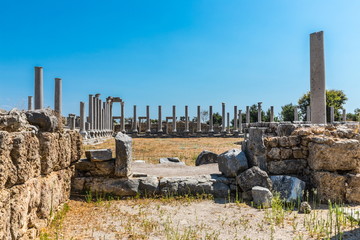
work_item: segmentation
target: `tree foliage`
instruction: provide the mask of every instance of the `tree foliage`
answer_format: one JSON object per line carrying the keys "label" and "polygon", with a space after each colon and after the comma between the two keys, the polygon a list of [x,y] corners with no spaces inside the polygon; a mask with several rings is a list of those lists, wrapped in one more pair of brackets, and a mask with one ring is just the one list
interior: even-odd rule
{"label": "tree foliage", "polygon": [[[336,121],[340,120],[340,116],[341,114],[339,110],[342,109],[344,105],[348,99],[345,94],[342,90],[326,90],[326,97],[327,115],[327,119],[330,119],[330,113],[329,109],[330,107],[334,107],[334,113],[335,119]],[[309,92],[305,94],[298,100],[298,102],[300,110],[300,115],[302,119],[306,119],[306,110],[307,106],[310,106],[310,92]]]}
{"label": "tree foliage", "polygon": [[294,106],[291,102],[290,104],[287,104],[281,107],[282,111],[281,109],[280,117],[281,121],[294,121]]}
{"label": "tree foliage", "polygon": [[221,125],[222,123],[222,116],[217,112],[213,114],[213,124],[217,124]]}

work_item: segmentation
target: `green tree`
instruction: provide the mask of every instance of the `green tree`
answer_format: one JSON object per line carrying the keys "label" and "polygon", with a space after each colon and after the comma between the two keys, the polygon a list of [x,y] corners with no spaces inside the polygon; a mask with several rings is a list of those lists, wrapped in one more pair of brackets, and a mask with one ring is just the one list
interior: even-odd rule
{"label": "green tree", "polygon": [[294,106],[291,102],[290,104],[287,104],[281,107],[282,111],[281,109],[280,117],[281,121],[294,121]]}
{"label": "green tree", "polygon": [[[329,109],[330,107],[334,107],[334,113],[335,119],[336,121],[340,120],[340,116],[341,114],[339,110],[343,108],[343,106],[346,102],[348,99],[345,94],[342,90],[326,90],[326,105],[328,109],[327,110],[327,119],[330,119],[330,113]],[[306,119],[306,110],[307,106],[310,106],[310,92],[309,92],[305,94],[298,100],[298,102],[300,110],[300,115],[302,119]]]}
{"label": "green tree", "polygon": [[[258,122],[258,105],[256,104],[252,104],[254,105],[250,106],[250,122]],[[264,121],[265,113],[263,110],[261,111],[262,121]],[[246,118],[246,113],[245,116]]]}
{"label": "green tree", "polygon": [[360,109],[358,108],[357,107],[354,111],[354,113],[348,113],[346,114],[347,120],[348,121],[360,121]]}
{"label": "green tree", "polygon": [[213,124],[217,124],[221,125],[222,123],[222,116],[217,112],[213,114]]}

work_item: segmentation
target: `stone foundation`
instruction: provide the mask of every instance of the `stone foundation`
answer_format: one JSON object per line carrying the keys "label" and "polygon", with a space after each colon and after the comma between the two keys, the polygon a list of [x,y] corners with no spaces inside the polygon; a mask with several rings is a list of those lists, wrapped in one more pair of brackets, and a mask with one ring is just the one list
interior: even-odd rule
{"label": "stone foundation", "polygon": [[[6,131],[0,131],[0,239],[35,239],[38,235],[40,229],[46,227],[50,220],[55,214],[60,205],[67,201],[70,195],[71,179],[74,173],[74,168],[71,164],[81,158],[81,137],[77,132],[71,131],[65,131],[60,128],[55,117],[50,110],[43,114],[42,111],[32,111],[31,118],[28,122],[29,112],[12,111],[0,114],[1,129]],[[12,121],[15,115],[15,121]]]}

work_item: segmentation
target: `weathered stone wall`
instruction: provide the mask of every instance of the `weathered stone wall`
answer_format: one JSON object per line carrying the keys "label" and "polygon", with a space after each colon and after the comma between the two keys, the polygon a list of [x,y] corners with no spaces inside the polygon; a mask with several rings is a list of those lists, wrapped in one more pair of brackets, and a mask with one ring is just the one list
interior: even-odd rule
{"label": "weathered stone wall", "polygon": [[50,110],[42,111],[22,112],[18,111],[4,112],[0,113],[0,228],[0,239],[33,239],[38,235],[41,228],[45,227],[60,205],[66,201],[70,195],[71,179],[75,170],[71,164],[81,158],[81,137],[76,131],[63,131],[57,122],[57,118]]}
{"label": "weathered stone wall", "polygon": [[268,172],[269,175],[288,175],[297,177],[306,182],[309,189],[313,188],[317,189],[317,193],[320,200],[325,201],[329,200],[341,202],[360,203],[360,169],[360,143],[359,124],[344,124],[323,126],[319,125],[297,124],[269,124],[265,126],[255,126],[248,129],[249,134],[248,139],[244,141],[243,150],[246,154],[250,165],[257,166]]}

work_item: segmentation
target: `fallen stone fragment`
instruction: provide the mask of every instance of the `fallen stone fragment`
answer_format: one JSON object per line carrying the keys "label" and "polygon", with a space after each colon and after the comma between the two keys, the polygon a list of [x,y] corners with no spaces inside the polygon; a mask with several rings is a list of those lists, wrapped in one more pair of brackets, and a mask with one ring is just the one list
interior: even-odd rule
{"label": "fallen stone fragment", "polygon": [[205,164],[213,163],[217,163],[218,154],[208,151],[205,150],[200,153],[196,160],[195,165],[198,166]]}
{"label": "fallen stone fragment", "polygon": [[260,206],[266,208],[271,207],[271,201],[273,196],[269,189],[263,187],[257,186],[256,186],[251,189],[251,190],[253,201],[256,206]]}
{"label": "fallen stone fragment", "polygon": [[179,158],[175,157],[170,157],[166,158],[160,158],[159,161],[160,164],[173,163],[184,165],[185,165],[185,163],[181,161],[180,160]]}
{"label": "fallen stone fragment", "polygon": [[227,151],[219,155],[217,159],[218,163],[219,171],[223,173],[226,177],[235,177],[240,173],[248,169],[248,162],[244,152],[238,149],[234,149]]}
{"label": "fallen stone fragment", "polygon": [[310,205],[309,203],[305,201],[306,202],[301,202],[299,209],[299,213],[302,213],[309,214],[311,211],[312,210]]}
{"label": "fallen stone fragment", "polygon": [[239,185],[243,192],[250,191],[253,187],[257,186],[266,187],[264,188],[272,189],[272,183],[266,172],[261,170],[259,167],[255,166],[243,172],[236,177],[236,181],[238,185]]}
{"label": "fallen stone fragment", "polygon": [[116,135],[115,139],[116,145],[116,150],[115,171],[115,176],[122,177],[129,177],[131,174],[132,149],[132,138],[127,135],[120,132]]}
{"label": "fallen stone fragment", "polygon": [[277,192],[280,194],[280,198],[285,201],[288,202],[295,202],[302,199],[304,190],[305,188],[305,182],[295,177],[287,176],[283,175],[279,175],[277,176],[271,176],[270,178],[272,182],[273,187],[273,191]]}
{"label": "fallen stone fragment", "polygon": [[93,150],[89,150],[85,151],[85,152],[87,159],[93,162],[106,161],[111,160],[112,158],[112,153],[111,149],[95,149]]}

